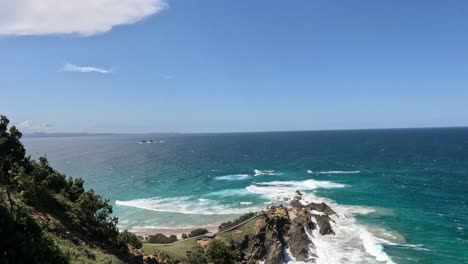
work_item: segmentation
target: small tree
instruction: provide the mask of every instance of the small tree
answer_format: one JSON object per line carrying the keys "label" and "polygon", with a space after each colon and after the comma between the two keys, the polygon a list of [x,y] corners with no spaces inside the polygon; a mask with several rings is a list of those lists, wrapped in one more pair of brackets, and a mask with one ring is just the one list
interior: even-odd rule
{"label": "small tree", "polygon": [[189,237],[194,237],[203,235],[209,232],[207,229],[199,228],[192,230],[189,235]]}
{"label": "small tree", "polygon": [[118,231],[116,227],[118,220],[116,217],[111,217],[112,211],[112,207],[109,203],[109,200],[105,199],[98,195],[95,195],[93,190],[91,189],[82,194],[78,199],[72,210],[72,218],[76,226],[80,228],[87,234],[103,242],[114,242],[118,235]]}
{"label": "small tree", "polygon": [[11,168],[15,163],[23,161],[25,157],[25,149],[20,140],[23,134],[13,125],[8,131],[9,120],[6,116],[2,115],[0,117],[0,183],[4,188],[7,194],[10,206],[10,211],[13,212],[13,202],[11,196],[11,191],[13,187],[11,184]]}
{"label": "small tree", "polygon": [[187,259],[186,263],[191,264],[208,264],[208,260],[205,254],[204,253],[202,248],[198,247],[194,247],[191,252],[187,252]]}
{"label": "small tree", "polygon": [[163,234],[159,233],[158,233],[154,235],[150,235],[148,241],[150,243],[166,244],[175,242],[176,240],[177,242],[177,238],[175,235],[171,235],[168,237]]}
{"label": "small tree", "polygon": [[212,240],[209,244],[207,249],[206,252],[207,257],[210,263],[217,264],[234,264],[235,262],[236,256],[235,252],[230,249],[224,242],[217,240]]}
{"label": "small tree", "polygon": [[119,245],[126,246],[129,244],[138,249],[139,249],[142,247],[142,243],[141,242],[137,237],[136,235],[126,230],[118,234],[117,239]]}

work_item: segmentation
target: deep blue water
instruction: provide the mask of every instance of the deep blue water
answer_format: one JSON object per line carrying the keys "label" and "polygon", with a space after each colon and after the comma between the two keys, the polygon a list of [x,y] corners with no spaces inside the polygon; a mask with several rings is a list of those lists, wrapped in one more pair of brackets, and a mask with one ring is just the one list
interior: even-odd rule
{"label": "deep blue water", "polygon": [[[35,157],[46,154],[53,166],[71,176],[84,178],[88,187],[111,199],[122,228],[135,230],[147,228],[204,226],[215,225],[222,221],[235,218],[238,214],[262,208],[272,203],[288,203],[282,200],[299,189],[307,193],[309,200],[324,200],[336,207],[340,217],[335,226],[337,237],[317,239],[317,255],[327,255],[328,260],[322,258],[321,263],[468,263],[468,128],[441,128],[437,129],[411,129],[254,133],[145,136],[127,135],[49,138],[25,138],[24,142],[29,153]],[[140,139],[154,139],[156,144],[138,144]]]}

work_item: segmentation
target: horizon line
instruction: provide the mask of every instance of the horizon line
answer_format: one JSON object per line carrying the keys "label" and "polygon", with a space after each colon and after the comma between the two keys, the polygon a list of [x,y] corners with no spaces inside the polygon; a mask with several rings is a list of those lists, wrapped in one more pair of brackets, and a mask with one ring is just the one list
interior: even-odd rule
{"label": "horizon line", "polygon": [[363,128],[323,129],[299,130],[275,130],[253,131],[235,131],[213,132],[142,132],[138,133],[118,132],[22,132],[23,136],[44,135],[65,135],[63,136],[72,135],[80,135],[84,136],[101,135],[137,135],[160,134],[181,134],[185,135],[196,134],[230,134],[253,133],[274,133],[297,132],[323,132],[346,131],[352,131],[375,130],[399,130],[422,129],[451,129],[468,128],[468,124],[467,126],[444,126],[422,127],[396,127],[390,128],[386,127],[382,128]]}

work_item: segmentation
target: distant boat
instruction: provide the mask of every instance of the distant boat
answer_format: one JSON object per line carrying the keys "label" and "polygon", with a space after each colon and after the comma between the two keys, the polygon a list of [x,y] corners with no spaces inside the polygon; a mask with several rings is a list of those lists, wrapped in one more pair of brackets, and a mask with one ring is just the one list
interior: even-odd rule
{"label": "distant boat", "polygon": [[139,143],[147,143],[147,141],[146,140],[143,140],[139,141]]}

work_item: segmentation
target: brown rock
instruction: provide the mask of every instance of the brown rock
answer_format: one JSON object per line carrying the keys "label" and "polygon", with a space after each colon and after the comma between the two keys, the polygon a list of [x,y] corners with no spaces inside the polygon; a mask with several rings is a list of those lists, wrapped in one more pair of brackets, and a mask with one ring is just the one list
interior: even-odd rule
{"label": "brown rock", "polygon": [[319,233],[322,235],[326,235],[335,234],[331,226],[330,221],[332,221],[328,215],[314,215],[315,218],[319,227]]}
{"label": "brown rock", "polygon": [[309,203],[306,207],[310,209],[310,210],[314,210],[320,212],[322,212],[327,215],[332,215],[336,214],[327,204],[323,203]]}

